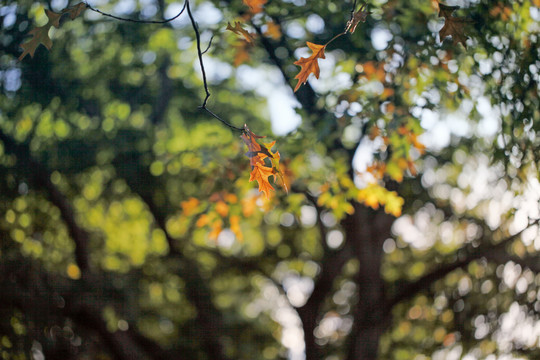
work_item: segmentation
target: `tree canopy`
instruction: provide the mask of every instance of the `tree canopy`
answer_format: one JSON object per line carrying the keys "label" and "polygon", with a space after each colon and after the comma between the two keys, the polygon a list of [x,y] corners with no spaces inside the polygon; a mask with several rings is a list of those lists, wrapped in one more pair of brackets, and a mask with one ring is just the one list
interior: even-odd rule
{"label": "tree canopy", "polygon": [[540,183],[539,179],[540,117],[540,0],[428,0],[316,1],[294,0],[171,0],[9,1],[0,4],[0,260],[0,358],[5,359],[328,359],[532,359],[540,357]]}

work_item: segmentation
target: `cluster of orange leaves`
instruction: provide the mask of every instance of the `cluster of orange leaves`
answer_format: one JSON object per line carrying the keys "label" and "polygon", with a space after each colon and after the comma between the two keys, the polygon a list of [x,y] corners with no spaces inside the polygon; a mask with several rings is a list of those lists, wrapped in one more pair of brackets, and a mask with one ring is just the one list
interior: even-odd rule
{"label": "cluster of orange leaves", "polygon": [[[508,21],[513,11],[511,7],[507,6],[500,2],[498,2],[498,3],[491,7],[489,12],[491,16],[495,17],[499,17],[500,15],[501,20],[506,21]],[[540,0],[537,0],[538,5],[536,6],[540,7]]]}
{"label": "cluster of orange leaves", "polygon": [[[351,18],[348,22],[343,33],[339,34],[327,43],[323,45],[319,45],[314,43],[306,42],[308,48],[312,50],[312,55],[307,58],[302,57],[294,63],[302,68],[295,78],[298,82],[294,90],[296,92],[301,86],[307,82],[308,77],[312,74],[318,79],[320,71],[318,60],[326,58],[324,52],[328,44],[340,36],[349,32],[353,34],[359,22],[365,22],[369,13],[363,4],[358,11],[353,12]],[[456,6],[447,6],[435,1],[435,5],[439,10],[439,17],[445,17],[445,23],[439,34],[442,42],[446,37],[451,36],[454,44],[461,43],[466,47],[467,36],[465,33],[466,29],[466,25],[473,21],[464,17],[456,17],[451,14],[460,7]],[[381,73],[377,71],[377,76]],[[371,69],[367,69],[367,72]]]}
{"label": "cluster of orange leaves", "polygon": [[[367,167],[366,171],[372,174],[376,180],[381,180],[387,173],[390,177],[399,182],[403,181],[403,173],[408,170],[414,177],[417,173],[416,168],[412,159],[407,154],[407,157],[400,156],[384,162],[377,161]],[[415,149],[420,154],[424,154],[426,149],[425,145],[418,139],[418,135],[405,126],[401,126],[397,129],[397,133],[403,137],[411,147]],[[376,126],[371,128],[369,136],[371,140],[373,140],[380,135],[386,147],[390,145],[390,138],[387,136],[382,136],[380,128]],[[395,172],[389,173],[387,165],[387,162],[392,162],[396,164],[400,172]]]}
{"label": "cluster of orange leaves", "polygon": [[[264,138],[255,134],[245,126],[241,136],[248,148],[247,155],[250,159],[251,172],[249,181],[258,181],[259,190],[268,198],[274,188],[270,183],[270,176],[275,181],[279,178],[287,191],[288,181],[284,175],[284,171],[280,170],[280,153],[271,151],[276,142],[258,144],[258,139]],[[320,45],[310,42],[305,43],[313,54],[306,58],[302,57],[294,63],[302,68],[295,78],[299,81],[294,89],[295,93],[306,82],[312,73],[318,79],[320,72],[318,60],[325,59],[325,51],[328,44],[338,37],[355,31],[360,22],[365,22],[369,13],[363,4],[359,10],[353,12],[345,27],[344,32],[336,36],[326,44]],[[46,10],[48,21],[44,26],[38,27],[30,31],[31,39],[21,45],[23,52],[19,58],[21,61],[28,53],[32,58],[37,47],[42,44],[49,49],[53,46],[48,34],[52,26],[59,28],[61,16],[68,14],[72,20],[80,15],[87,6],[82,2],[72,7],[67,8],[58,13]],[[464,33],[464,25],[471,20],[461,17],[456,17],[452,14],[459,7],[443,5],[435,1],[440,16],[445,18],[445,25],[440,31],[441,40],[451,35],[453,42],[465,44],[467,37]],[[237,202],[234,195],[221,195],[210,201],[214,204],[214,213],[220,216],[212,219],[207,215],[203,215],[196,221],[199,227],[210,225],[212,229],[211,238],[216,237],[222,229],[223,222],[220,218],[226,217],[229,211],[229,204]],[[257,35],[244,30],[241,21],[235,21],[234,25],[228,24],[226,29],[244,38],[236,45],[237,53],[234,63],[236,67],[249,59],[248,47],[254,44]],[[373,77],[384,83],[385,73],[382,63],[378,65],[372,62],[363,63],[363,73],[368,77]],[[254,15],[262,12],[267,0],[242,0],[250,11],[243,17],[243,21],[249,21]],[[406,138],[409,143],[421,153],[425,150],[424,145],[419,142],[416,134],[401,126],[397,132]],[[265,35],[278,40],[281,36],[281,28],[270,20],[266,25]],[[387,170],[385,163],[376,163],[368,168],[368,172],[372,173],[376,179],[382,179]],[[414,176],[416,172],[413,161],[407,158],[398,158],[397,163],[399,168],[403,171],[409,170]],[[238,215],[232,215],[229,220],[231,229],[240,240],[241,234]],[[186,215],[199,205],[198,200],[192,198],[182,204],[183,211]],[[493,16],[509,16],[510,9],[501,5],[492,8],[491,12]],[[364,199],[370,206],[375,207],[372,197]],[[393,95],[393,90],[389,88],[386,97]],[[389,139],[383,136],[384,143],[388,145]]]}
{"label": "cluster of orange leaves", "polygon": [[[245,124],[244,126],[244,130],[241,136],[248,148],[248,152],[246,154],[250,159],[251,172],[249,181],[257,181],[259,186],[259,191],[265,193],[266,198],[270,198],[270,191],[275,190],[269,182],[269,177],[272,176],[275,182],[277,177],[280,179],[285,190],[288,191],[287,181],[286,181],[283,173],[280,169],[280,155],[279,151],[271,152],[276,142],[266,143],[259,144],[257,140],[265,137],[254,134]],[[270,166],[267,165],[269,161]]]}
{"label": "cluster of orange leaves", "polygon": [[209,231],[208,238],[215,241],[228,222],[228,228],[234,233],[237,240],[241,242],[245,239],[242,231],[240,222],[241,218],[240,213],[245,218],[250,217],[258,207],[257,203],[260,198],[260,195],[246,197],[239,201],[238,197],[234,194],[224,191],[220,191],[212,194],[208,199],[209,205],[203,208],[201,201],[194,197],[190,197],[189,199],[181,202],[182,216],[191,218],[196,215],[195,227],[200,228],[209,227]]}

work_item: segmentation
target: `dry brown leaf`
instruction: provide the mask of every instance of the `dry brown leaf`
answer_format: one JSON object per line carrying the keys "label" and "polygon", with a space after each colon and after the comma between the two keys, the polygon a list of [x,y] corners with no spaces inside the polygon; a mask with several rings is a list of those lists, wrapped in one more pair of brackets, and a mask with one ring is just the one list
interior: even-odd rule
{"label": "dry brown leaf", "polygon": [[452,16],[453,12],[459,9],[459,6],[449,6],[439,3],[439,17],[445,17],[445,23],[443,27],[439,32],[441,43],[446,37],[451,36],[454,44],[462,43],[466,49],[466,41],[469,36],[465,35],[466,25],[472,22],[472,20],[464,17],[458,17]]}
{"label": "dry brown leaf", "polygon": [[64,14],[68,14],[72,20],[78,16],[86,9],[87,5],[81,2],[73,7],[64,10],[60,13],[56,13],[49,10],[44,10],[49,21],[43,26],[34,28],[29,33],[33,37],[28,41],[20,45],[23,50],[23,52],[18,59],[20,62],[28,53],[32,58],[37,48],[42,43],[49,51],[52,46],[52,41],[48,34],[51,27],[60,28],[60,19]]}
{"label": "dry brown leaf", "polygon": [[50,50],[52,46],[52,41],[49,36],[48,33],[52,26],[59,28],[60,24],[59,23],[62,14],[55,13],[49,10],[45,10],[48,21],[44,26],[34,28],[28,33],[33,36],[28,42],[21,44],[21,48],[23,49],[23,52],[18,59],[20,62],[28,53],[32,58],[36,50],[39,45],[42,44],[48,49]]}
{"label": "dry brown leaf", "polygon": [[301,66],[301,71],[294,78],[299,80],[294,90],[295,93],[303,83],[304,85],[312,72],[318,80],[320,71],[318,64],[318,59],[320,58],[324,60],[325,56],[324,52],[326,45],[320,45],[309,42],[306,42],[307,46],[314,52],[309,58],[301,58],[293,64]]}
{"label": "dry brown leaf", "polygon": [[244,29],[243,29],[241,24],[238,20],[237,22],[236,20],[234,28],[229,22],[227,25],[226,30],[229,30],[238,35],[240,35],[244,37],[247,42],[251,44],[254,42],[254,36]]}
{"label": "dry brown leaf", "polygon": [[366,11],[366,9],[367,5],[363,4],[358,11],[354,12],[351,19],[347,22],[345,29],[345,32],[349,31],[351,34],[355,32],[355,30],[359,22],[365,22],[367,18],[367,15],[371,13],[372,12]]}

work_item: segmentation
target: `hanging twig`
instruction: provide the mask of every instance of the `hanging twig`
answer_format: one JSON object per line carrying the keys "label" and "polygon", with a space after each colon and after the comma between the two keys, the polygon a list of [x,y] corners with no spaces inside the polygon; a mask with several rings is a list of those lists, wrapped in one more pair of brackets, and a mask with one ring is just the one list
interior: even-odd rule
{"label": "hanging twig", "polygon": [[189,2],[190,1],[186,0],[186,4],[187,12],[191,22],[196,38],[197,50],[199,63],[200,65],[205,93],[206,95],[202,105],[201,104],[200,109],[204,110],[227,126],[232,129],[240,132],[244,132],[244,128],[237,127],[229,123],[214,113],[206,107],[210,94],[207,81],[206,72],[203,61],[203,53],[201,49],[201,45],[200,34],[198,28],[191,11]]}
{"label": "hanging twig", "polygon": [[87,8],[100,14],[118,20],[139,23],[147,23],[160,24],[167,23],[179,17],[186,9],[193,29],[196,37],[197,51],[198,60],[200,65],[202,76],[205,93],[205,98],[202,104],[199,108],[205,111],[228,127],[235,131],[244,132],[244,127],[237,127],[231,124],[207,108],[207,104],[210,94],[203,60],[203,56],[211,47],[213,35],[207,47],[203,52],[201,49],[201,44],[200,33],[190,8],[189,0],[186,0],[180,12],[172,18],[160,21],[150,20],[137,20],[128,18],[124,18],[109,14],[93,7],[86,3]]}

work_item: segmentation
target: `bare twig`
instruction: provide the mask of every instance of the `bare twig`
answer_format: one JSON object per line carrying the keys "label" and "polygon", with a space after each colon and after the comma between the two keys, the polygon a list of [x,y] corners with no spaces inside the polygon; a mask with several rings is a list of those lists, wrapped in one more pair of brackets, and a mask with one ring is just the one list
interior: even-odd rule
{"label": "bare twig", "polygon": [[196,23],[191,11],[189,2],[190,1],[186,0],[186,4],[187,12],[191,22],[196,38],[197,50],[199,63],[200,65],[205,93],[206,95],[202,105],[201,104],[200,109],[204,110],[227,126],[232,129],[243,133],[244,129],[233,125],[229,123],[217,115],[207,108],[207,104],[210,94],[207,81],[206,72],[202,56],[208,49],[203,52],[201,48],[200,32],[199,31]]}
{"label": "bare twig", "polygon": [[104,12],[96,8],[95,8],[88,4],[88,2],[85,3],[87,8],[104,16],[105,16],[118,20],[122,21],[138,23],[155,24],[162,24],[170,22],[178,18],[184,11],[186,7],[187,1],[186,1],[180,12],[178,14],[171,18],[163,20],[140,20],[120,17],[107,13]]}
{"label": "bare twig", "polygon": [[201,54],[202,55],[204,55],[210,48],[212,44],[213,38],[214,40],[214,35],[212,35],[212,36],[207,47]]}

